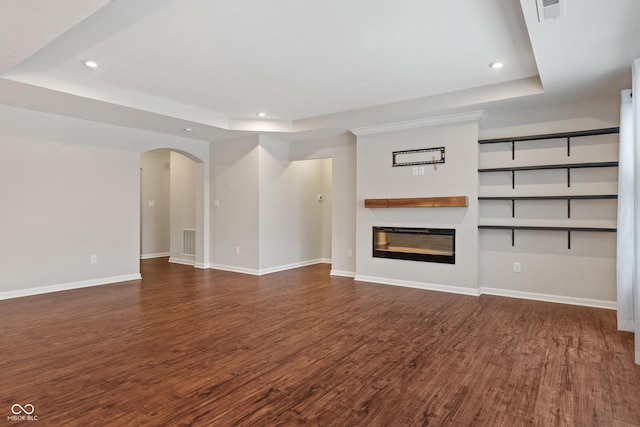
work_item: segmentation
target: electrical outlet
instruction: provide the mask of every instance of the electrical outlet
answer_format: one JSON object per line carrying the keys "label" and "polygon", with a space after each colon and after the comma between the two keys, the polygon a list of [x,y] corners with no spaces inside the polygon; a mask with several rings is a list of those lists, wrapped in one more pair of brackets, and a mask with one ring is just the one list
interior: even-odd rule
{"label": "electrical outlet", "polygon": [[521,263],[519,262],[514,262],[513,267],[513,271],[516,273],[520,273],[521,271]]}
{"label": "electrical outlet", "polygon": [[240,249],[237,245],[234,250],[236,255],[239,255],[240,253]]}
{"label": "electrical outlet", "polygon": [[93,264],[97,264],[98,260],[97,259],[97,255],[91,255],[90,258],[90,263]]}
{"label": "electrical outlet", "polygon": [[353,256],[352,250],[350,249],[348,249],[347,253],[347,257],[350,258]]}

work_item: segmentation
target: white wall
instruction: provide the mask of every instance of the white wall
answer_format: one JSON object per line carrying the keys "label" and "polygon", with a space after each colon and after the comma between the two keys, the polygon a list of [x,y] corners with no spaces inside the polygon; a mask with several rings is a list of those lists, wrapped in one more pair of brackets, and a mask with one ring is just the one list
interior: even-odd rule
{"label": "white wall", "polygon": [[[132,278],[138,275],[140,203],[139,184],[140,153],[156,149],[176,149],[204,160],[196,166],[198,200],[205,205],[197,209],[196,222],[206,240],[200,243],[203,263],[237,266],[251,272],[259,271],[259,249],[258,136],[211,144],[154,133],[84,121],[0,105],[0,196],[4,207],[0,211],[0,298]],[[383,160],[373,149],[362,144],[357,148],[364,151],[358,165],[365,174],[359,177],[364,186],[356,196],[356,137],[348,135],[290,143],[289,160],[331,158],[333,190],[332,211],[332,273],[348,275],[356,272],[356,206],[366,222],[358,226],[358,246],[364,246],[362,274],[388,276],[390,270],[365,265],[370,252],[369,239],[361,232],[370,233],[371,210],[365,211],[361,204],[364,197],[389,197],[386,190],[394,189],[396,195],[429,195],[446,188],[448,193],[464,191],[474,204],[473,189],[477,192],[478,144],[469,142],[471,129],[446,134],[441,141],[438,133],[409,131],[385,142]],[[475,286],[513,292],[523,292],[573,298],[570,302],[615,301],[615,248],[610,235],[573,236],[571,253],[566,253],[566,235],[532,236],[533,240],[517,238],[517,245],[512,249],[509,237],[480,232],[479,251],[480,265]],[[568,105],[550,106],[534,110],[494,113],[481,125],[480,138],[488,138],[618,126],[619,101],[618,97]],[[462,139],[454,138],[457,145],[447,146],[447,166],[457,147],[465,146],[476,159],[459,171],[460,188],[441,187],[424,175],[425,182],[413,185],[413,178],[401,177],[392,188],[385,188],[366,159],[389,166],[391,147],[411,148],[405,142],[419,142],[418,146],[436,146],[454,143],[452,136],[459,132]],[[452,284],[438,272],[410,271],[392,279],[411,282]],[[466,215],[455,214],[433,214],[429,221],[437,224],[466,222]],[[511,270],[514,259],[522,262],[522,273],[515,277]],[[605,218],[610,208],[599,205],[593,213]],[[424,219],[408,217],[408,223],[424,224]],[[98,255],[98,264],[90,264],[90,255]],[[220,208],[213,208],[213,199],[220,200]],[[602,185],[607,186],[612,180],[604,176]],[[240,255],[233,253],[236,246],[241,247]],[[347,257],[348,250],[352,250],[354,258]],[[388,220],[384,215],[375,220]],[[464,281],[473,287],[474,281]]]}
{"label": "white wall", "polygon": [[320,227],[321,237],[320,257],[326,261],[331,263],[332,255],[331,251],[332,241],[332,225],[333,195],[332,166],[332,159],[326,159],[308,160],[302,162],[309,162],[313,165],[320,168],[321,187],[320,192],[322,196],[321,205],[321,225]]}
{"label": "white wall", "polygon": [[[357,250],[356,279],[473,294],[477,294],[477,237],[477,143],[478,127],[475,121],[466,123],[426,127],[357,136]],[[456,264],[448,264],[377,258],[372,257],[372,226],[424,227],[429,228],[456,228]],[[468,196],[469,207],[368,209],[363,206],[365,198],[438,197],[443,196]],[[413,176],[413,167],[392,167],[392,151],[438,147],[442,146],[446,149],[446,163],[437,165],[437,170],[432,166],[425,167],[425,175]]]}
{"label": "white wall", "polygon": [[[289,158],[289,143],[264,135],[211,143],[212,180],[212,240],[213,256],[212,267],[254,274],[262,274],[312,263],[325,261],[330,258],[331,208],[332,203],[331,190],[331,160],[291,162]],[[328,195],[321,203],[317,199],[317,194]]]}
{"label": "white wall", "polygon": [[[331,158],[332,204],[332,219],[331,251],[332,267],[331,274],[354,277],[356,269],[356,245],[355,241],[356,219],[356,145],[355,136],[349,133],[337,136],[290,143],[290,160]],[[348,257],[350,251],[352,256]]]}
{"label": "white wall", "polygon": [[260,168],[260,200],[259,204],[260,214],[260,258],[259,267],[261,272],[267,272],[287,266],[301,265],[323,261],[322,247],[323,227],[327,221],[323,219],[324,201],[318,201],[316,197],[326,189],[326,180],[323,176],[325,169],[322,163],[317,161],[289,162],[289,143],[261,135],[259,148]]}
{"label": "white wall", "polygon": [[[0,299],[62,289],[107,283],[139,277],[140,229],[140,153],[161,148],[176,148],[208,160],[209,147],[206,143],[126,128],[101,124],[4,106],[0,106],[0,199],[3,207],[0,212]],[[90,264],[90,255],[97,255],[97,264]],[[202,166],[208,178],[208,162]]]}
{"label": "white wall", "polygon": [[189,264],[195,264],[195,255],[188,255],[183,253],[183,229],[196,229],[196,164],[190,159],[176,152],[170,152],[170,255],[170,262]]}
{"label": "white wall", "polygon": [[[138,218],[139,195],[138,159],[135,153],[60,143],[26,136],[12,138],[2,134],[0,138],[0,174],[2,207],[0,215],[1,232],[0,257],[0,291],[8,291],[109,277],[133,275],[138,272],[139,245]],[[97,264],[90,264],[90,255],[97,255]],[[123,193],[119,189],[131,184],[131,191]]]}
{"label": "white wall", "polygon": [[[479,282],[483,292],[614,308],[616,297],[616,233],[572,233],[570,250],[566,232],[516,231],[515,246],[511,246],[511,231],[479,230]],[[619,97],[565,105],[549,106],[543,108],[490,115],[488,120],[482,124],[480,136],[484,139],[612,127],[619,125]],[[480,174],[480,191],[482,195],[512,194],[517,195],[617,194],[617,168],[572,170],[572,186],[568,189],[566,183],[566,171],[516,172],[516,189],[511,189],[511,174]],[[571,219],[567,219],[567,202],[550,201],[516,202],[516,220],[511,220],[511,202],[480,202],[480,219],[483,223],[521,221],[543,225],[582,225],[616,227],[616,200],[595,200],[590,201],[573,201],[571,207]],[[599,137],[577,138],[572,139],[571,158],[566,155],[566,141],[516,143],[516,160],[511,160],[510,147],[483,146],[480,150],[480,163],[482,167],[515,164],[562,163],[617,160],[617,134]],[[521,262],[521,273],[513,273],[513,262]]]}
{"label": "white wall", "polygon": [[165,150],[154,150],[142,154],[140,158],[141,180],[141,258],[146,259],[161,256],[169,256],[170,248],[170,152]]}
{"label": "white wall", "polygon": [[[259,268],[259,227],[259,183],[258,135],[231,140],[211,143],[211,246],[212,250],[211,265],[214,268],[242,271],[255,274]],[[234,253],[237,246],[239,253]],[[216,200],[219,206],[215,206]]]}
{"label": "white wall", "polygon": [[291,240],[290,236],[297,233],[297,206],[292,206],[292,202],[296,204],[291,198],[292,188],[294,184],[289,167],[289,151],[287,142],[261,135],[259,139],[258,153],[259,159],[259,270],[264,271],[282,265],[288,264],[291,257],[299,247],[298,243]]}

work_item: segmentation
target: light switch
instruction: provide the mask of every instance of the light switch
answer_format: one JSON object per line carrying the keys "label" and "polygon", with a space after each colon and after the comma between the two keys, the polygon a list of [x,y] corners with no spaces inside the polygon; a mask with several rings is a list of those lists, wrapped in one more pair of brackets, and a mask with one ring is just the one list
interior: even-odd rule
{"label": "light switch", "polygon": [[219,200],[215,199],[217,200],[213,200],[213,206],[215,207],[219,207]]}
{"label": "light switch", "polygon": [[148,201],[148,206],[150,207],[154,207],[155,205],[155,201]]}

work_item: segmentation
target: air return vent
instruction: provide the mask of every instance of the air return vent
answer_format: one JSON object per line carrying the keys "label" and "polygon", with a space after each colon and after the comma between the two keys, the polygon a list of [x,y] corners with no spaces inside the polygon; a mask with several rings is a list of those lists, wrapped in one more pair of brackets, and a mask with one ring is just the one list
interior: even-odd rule
{"label": "air return vent", "polygon": [[537,5],[538,17],[540,23],[544,20],[555,19],[566,14],[566,0],[536,0]]}
{"label": "air return vent", "polygon": [[182,241],[183,245],[182,255],[188,255],[195,256],[196,236],[196,230],[192,229],[183,229],[183,239]]}

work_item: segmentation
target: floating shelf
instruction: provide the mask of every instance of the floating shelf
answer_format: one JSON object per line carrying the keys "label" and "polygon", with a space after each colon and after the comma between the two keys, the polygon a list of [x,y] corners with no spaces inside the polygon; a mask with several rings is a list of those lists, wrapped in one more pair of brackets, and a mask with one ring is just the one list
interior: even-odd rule
{"label": "floating shelf", "polygon": [[478,225],[478,228],[483,229],[488,229],[531,230],[540,230],[563,231],[574,231],[597,232],[616,232],[618,228],[600,227],[574,227],[552,226],[537,226],[515,225]]}
{"label": "floating shelf", "polygon": [[590,199],[617,199],[618,195],[563,195],[559,196],[486,196],[478,197],[479,200],[567,200]]}
{"label": "floating shelf", "polygon": [[515,217],[515,201],[520,200],[567,200],[567,217],[571,218],[571,200],[587,200],[610,199],[617,199],[618,195],[562,195],[560,196],[488,196],[478,197],[478,200],[500,200],[511,201],[512,213],[512,217]]}
{"label": "floating shelf", "polygon": [[[517,142],[556,139],[566,139],[567,156],[571,156],[571,138],[620,133],[618,127],[558,133],[533,135],[516,137],[479,140],[478,144],[486,144],[511,143],[512,160],[515,159],[515,147]],[[595,168],[618,167],[618,161],[600,161],[585,163],[569,163],[489,168],[479,168],[478,172],[511,172],[512,186],[515,190],[515,171],[550,170],[554,169],[558,170],[567,169],[567,187],[571,187],[571,169],[586,168]],[[511,230],[512,247],[515,245],[515,230],[539,230],[562,231],[567,232],[568,248],[571,249],[571,232],[616,232],[617,228],[603,227],[539,226],[517,225],[478,225],[478,229],[494,229]],[[567,218],[571,217],[571,200],[617,199],[617,195],[613,194],[600,195],[572,195],[550,196],[486,196],[478,197],[478,200],[502,200],[511,201],[512,217],[515,218],[515,202],[521,200],[567,200]]]}
{"label": "floating shelf", "polygon": [[493,168],[484,168],[478,169],[478,172],[511,172],[512,178],[512,188],[515,188],[515,171],[547,170],[556,169],[567,169],[567,187],[570,187],[570,170],[580,168],[593,168],[616,167],[618,166],[618,161],[609,161],[607,162],[596,162],[582,163],[562,164],[540,165],[505,167]]}
{"label": "floating shelf", "polygon": [[571,232],[616,232],[618,228],[600,227],[573,227],[551,226],[537,226],[515,225],[478,225],[478,229],[496,229],[511,230],[512,246],[515,246],[515,230],[562,231],[566,231],[568,240],[567,242],[568,249],[571,249]]}
{"label": "floating shelf", "polygon": [[450,196],[448,197],[409,198],[395,198],[373,199],[365,199],[364,204],[365,208],[389,208],[436,207],[464,207],[468,206],[468,196]]}
{"label": "floating shelf", "polygon": [[560,133],[542,134],[525,136],[506,138],[486,139],[477,141],[480,144],[508,143],[522,141],[528,141],[552,139],[559,139],[575,137],[591,136],[598,135],[619,133],[619,127],[614,127],[610,128],[607,128],[591,130],[577,131],[566,132]]}
{"label": "floating shelf", "polygon": [[478,172],[490,172],[513,171],[538,170],[559,169],[593,168],[612,167],[618,167],[618,161],[610,161],[608,162],[597,162],[565,164],[541,165],[522,166],[491,168],[484,168],[478,169]]}
{"label": "floating shelf", "polygon": [[478,143],[483,144],[511,143],[512,159],[515,159],[515,143],[522,141],[530,141],[554,139],[567,139],[567,156],[570,156],[571,140],[572,137],[581,137],[590,136],[619,133],[619,127],[614,127],[610,128],[607,128],[591,130],[578,131],[558,133],[534,135],[509,138],[500,138],[479,140]]}

